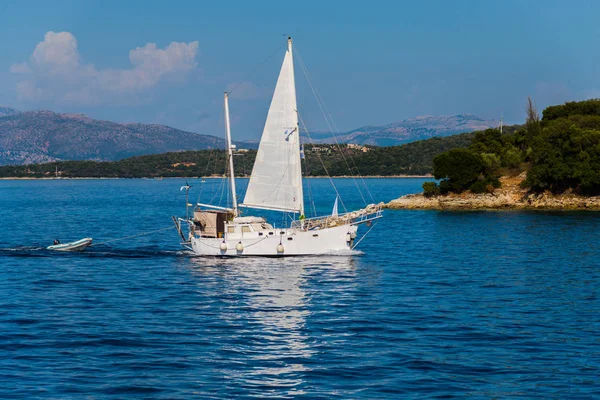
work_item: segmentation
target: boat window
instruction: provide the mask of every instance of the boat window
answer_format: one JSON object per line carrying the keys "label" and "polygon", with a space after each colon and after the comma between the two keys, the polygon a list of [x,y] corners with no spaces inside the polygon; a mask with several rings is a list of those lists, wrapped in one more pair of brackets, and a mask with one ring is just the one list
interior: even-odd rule
{"label": "boat window", "polygon": [[267,234],[272,235],[274,234],[274,232],[270,232]]}
{"label": "boat window", "polygon": [[250,227],[248,226],[242,226],[242,233],[247,233],[251,232]]}
{"label": "boat window", "polygon": [[285,231],[281,231],[280,234],[283,235],[285,234]]}
{"label": "boat window", "polygon": [[286,239],[290,241],[294,239],[292,237],[288,237],[288,238]]}
{"label": "boat window", "polygon": [[258,234],[259,236],[263,236],[263,232],[259,232]]}
{"label": "boat window", "polygon": [[233,226],[228,226],[227,228],[227,232],[230,233],[235,233],[235,227]]}
{"label": "boat window", "polygon": [[320,235],[316,234],[311,235],[314,237],[318,237]]}

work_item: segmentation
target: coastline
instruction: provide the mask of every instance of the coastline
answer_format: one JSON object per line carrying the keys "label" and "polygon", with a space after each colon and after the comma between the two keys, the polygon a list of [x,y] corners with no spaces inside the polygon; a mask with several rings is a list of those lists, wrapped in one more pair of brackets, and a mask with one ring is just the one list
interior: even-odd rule
{"label": "coastline", "polygon": [[454,210],[458,211],[479,210],[545,210],[568,211],[583,210],[600,211],[600,196],[593,196],[589,197],[581,196],[572,193],[554,194],[547,192],[539,194],[533,194],[520,187],[523,177],[501,177],[502,187],[493,191],[493,193],[475,194],[468,192],[457,194],[452,193],[430,197],[425,197],[422,193],[405,195],[384,205],[388,209],[437,210]]}
{"label": "coastline", "polygon": [[[167,179],[222,179],[224,176],[200,176],[188,177],[182,176],[180,177],[137,177],[133,178],[119,177],[62,177],[58,178],[54,177],[0,177],[0,180],[107,180],[130,179],[160,180]],[[312,179],[316,178],[320,179],[324,178],[341,179],[354,179],[358,178],[365,179],[410,179],[412,178],[417,179],[432,178],[432,175],[400,175],[382,176],[378,175],[372,176],[346,176],[307,176],[302,178]],[[249,179],[249,176],[239,177],[239,176],[235,178]]]}

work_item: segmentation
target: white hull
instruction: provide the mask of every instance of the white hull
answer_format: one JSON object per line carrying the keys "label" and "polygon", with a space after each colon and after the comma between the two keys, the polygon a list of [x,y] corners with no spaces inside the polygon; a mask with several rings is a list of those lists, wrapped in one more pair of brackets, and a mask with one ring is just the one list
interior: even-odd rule
{"label": "white hull", "polygon": [[92,244],[92,238],[85,238],[74,242],[54,245],[48,246],[46,250],[61,251],[82,251],[86,248]]}
{"label": "white hull", "polygon": [[[346,254],[352,249],[357,230],[357,225],[344,225],[316,230],[305,230],[293,228],[277,229],[261,232],[262,236],[257,232],[227,234],[225,238],[203,238],[195,237],[191,238],[191,249],[197,254],[203,256],[228,256],[232,257],[249,256],[287,256],[333,254],[337,253]],[[222,251],[223,243],[227,244],[226,249]],[[284,250],[281,251],[280,243]],[[269,235],[270,231],[274,234]]]}
{"label": "white hull", "polygon": [[[370,229],[355,243],[359,223],[370,225],[381,216],[381,208],[373,203],[363,209],[338,215],[337,198],[332,215],[305,219],[304,198],[302,179],[302,158],[299,118],[297,108],[291,37],[288,44],[273,95],[251,175],[242,204],[238,205],[234,174],[234,145],[231,139],[228,93],[224,93],[224,109],[231,202],[231,208],[213,205],[198,203],[192,219],[188,214],[188,185],[181,187],[186,189],[186,220],[173,218],[184,245],[198,255],[234,257],[251,256],[295,256],[337,254],[348,254],[369,233]],[[238,207],[287,213],[288,217],[299,216],[299,220],[292,221],[289,228],[278,229],[267,223],[263,217],[241,216]],[[187,236],[182,229],[182,221],[188,225]]]}

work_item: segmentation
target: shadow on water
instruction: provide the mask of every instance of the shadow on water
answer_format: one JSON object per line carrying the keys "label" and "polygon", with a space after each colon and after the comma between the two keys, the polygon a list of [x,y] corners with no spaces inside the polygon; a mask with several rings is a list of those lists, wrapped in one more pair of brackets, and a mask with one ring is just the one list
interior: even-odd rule
{"label": "shadow on water", "polygon": [[20,246],[12,247],[0,248],[0,257],[36,257],[49,258],[53,257],[76,258],[118,258],[123,259],[173,257],[187,256],[186,250],[158,250],[154,247],[140,247],[124,249],[105,246],[90,247],[80,252],[65,252],[48,250],[44,247],[32,246]]}
{"label": "shadow on water", "polygon": [[[205,257],[196,255],[192,251],[184,249],[160,250],[155,246],[142,246],[131,248],[122,248],[109,246],[100,244],[102,245],[93,245],[87,248],[83,251],[76,252],[56,251],[46,249],[46,247],[36,246],[28,246],[0,247],[0,257],[92,257],[115,258],[145,258],[168,257],[182,257],[207,260],[208,264],[215,265],[220,265],[220,263],[215,264],[214,260],[223,260],[227,258],[213,257]],[[343,253],[333,253],[324,257],[339,257],[360,256],[364,252],[355,250],[351,250]],[[297,261],[302,259],[313,263],[317,260],[323,258],[323,256],[290,257]],[[244,258],[244,264],[252,261],[246,261],[251,258]],[[267,259],[260,257],[256,258],[252,257],[253,259],[262,260]],[[283,259],[290,259],[289,256]]]}

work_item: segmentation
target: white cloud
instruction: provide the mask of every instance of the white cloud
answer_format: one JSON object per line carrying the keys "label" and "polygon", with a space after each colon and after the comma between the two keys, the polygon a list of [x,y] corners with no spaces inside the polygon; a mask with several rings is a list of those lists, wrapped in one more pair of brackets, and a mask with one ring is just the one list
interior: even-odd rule
{"label": "white cloud", "polygon": [[31,73],[32,71],[27,62],[22,62],[24,63],[18,63],[11,65],[10,70],[10,72],[18,74],[22,74]]}
{"label": "white cloud", "polygon": [[19,74],[22,79],[17,86],[18,99],[25,101],[50,100],[66,103],[88,104],[122,102],[125,97],[147,91],[164,81],[172,82],[184,80],[191,71],[197,67],[198,41],[187,43],[173,42],[164,48],[157,48],[156,43],[148,43],[129,52],[129,60],[133,67],[125,69],[110,68],[97,70],[93,64],[85,64],[79,53],[75,36],[69,32],[55,32],[49,31],[45,36],[43,41],[37,44],[28,62],[13,64],[10,69],[11,73]]}

